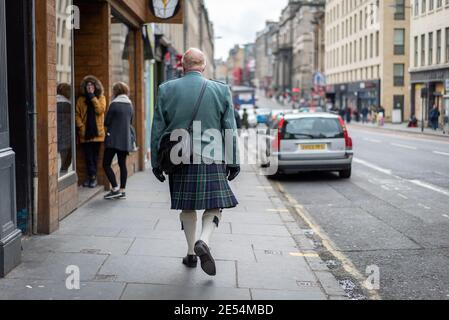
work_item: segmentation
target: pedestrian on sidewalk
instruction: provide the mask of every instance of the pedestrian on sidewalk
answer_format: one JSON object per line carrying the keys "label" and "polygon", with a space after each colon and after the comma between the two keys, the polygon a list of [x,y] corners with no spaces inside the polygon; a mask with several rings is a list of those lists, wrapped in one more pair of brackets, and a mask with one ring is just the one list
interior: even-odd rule
{"label": "pedestrian on sidewalk", "polygon": [[80,95],[77,102],[76,109],[76,125],[78,132],[78,138],[84,149],[88,179],[83,184],[84,187],[95,188],[97,185],[97,165],[100,147],[105,138],[104,120],[106,108],[106,99],[104,95],[104,89],[102,84],[99,79],[94,76],[86,76],[83,80],[80,87]]}
{"label": "pedestrian on sidewalk", "polygon": [[435,132],[438,128],[439,126],[439,119],[440,115],[441,115],[439,110],[437,106],[435,105],[434,105],[430,113],[429,119],[431,123],[432,127],[432,128]]}
{"label": "pedestrian on sidewalk", "polygon": [[[183,260],[183,264],[190,268],[196,268],[199,257],[203,271],[212,276],[216,275],[216,266],[210,250],[211,237],[221,221],[222,215],[222,210],[236,207],[238,203],[228,183],[236,178],[240,172],[240,167],[237,160],[227,161],[229,154],[238,155],[236,122],[234,116],[233,101],[229,86],[219,82],[206,80],[203,76],[207,63],[204,53],[197,49],[189,49],[183,56],[183,65],[185,76],[180,79],[167,82],[160,86],[152,131],[152,159],[153,173],[159,181],[164,182],[165,176],[158,159],[162,138],[176,130],[188,128],[194,114],[197,109],[196,121],[201,121],[202,134],[213,129],[222,132],[229,129],[233,134],[232,150],[226,145],[224,137],[218,142],[214,136],[215,143],[221,144],[223,154],[215,154],[213,159],[209,159],[200,154],[198,148],[194,148],[194,157],[202,159],[200,164],[184,164],[173,173],[169,173],[169,180],[172,210],[182,210],[180,218],[188,246],[187,256]],[[202,231],[200,239],[196,240],[197,210],[205,211],[202,218]],[[202,152],[210,143],[210,138],[201,139],[201,148]]]}
{"label": "pedestrian on sidewalk", "polygon": [[[110,192],[104,197],[106,200],[117,199],[126,199],[126,187],[128,175],[127,166],[127,158],[134,149],[134,141],[135,139],[132,124],[134,113],[134,109],[131,101],[129,98],[130,90],[127,84],[119,82],[113,85],[113,100],[110,105],[105,120],[105,124],[107,131],[105,142],[105,148],[103,162],[103,167],[112,188]],[[112,168],[112,163],[113,159],[117,154],[118,162],[120,169],[120,189],[117,183],[115,174]]]}
{"label": "pedestrian on sidewalk", "polygon": [[368,118],[369,110],[367,106],[365,105],[362,110],[362,123],[364,124],[368,123]]}

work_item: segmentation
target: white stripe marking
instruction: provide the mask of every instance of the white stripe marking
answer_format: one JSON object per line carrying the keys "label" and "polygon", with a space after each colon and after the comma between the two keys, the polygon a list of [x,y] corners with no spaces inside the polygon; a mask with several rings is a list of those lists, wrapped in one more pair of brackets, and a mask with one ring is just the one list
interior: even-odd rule
{"label": "white stripe marking", "polygon": [[427,206],[426,206],[420,203],[417,205],[427,210],[430,210],[432,208]]}
{"label": "white stripe marking", "polygon": [[403,195],[399,193],[398,196],[406,200],[410,199],[404,195]]}
{"label": "white stripe marking", "polygon": [[443,214],[442,216],[449,219],[449,215]]}
{"label": "white stripe marking", "polygon": [[364,138],[365,141],[375,143],[381,143],[382,141],[374,139]]}
{"label": "white stripe marking", "polygon": [[449,197],[449,192],[438,187],[418,180],[407,180],[414,184],[428,189],[445,195]]}
{"label": "white stripe marking", "polygon": [[360,159],[353,159],[354,162],[358,163],[370,168],[388,175],[392,175],[392,171],[390,170],[381,168],[375,165]]}
{"label": "white stripe marking", "polygon": [[449,153],[441,152],[437,151],[433,151],[434,154],[445,156],[449,156]]}
{"label": "white stripe marking", "polygon": [[418,186],[437,192],[446,196],[449,197],[449,191],[445,190],[433,185],[423,182],[419,180],[410,180],[402,178],[393,174],[391,170],[381,168],[375,165],[363,160],[359,159],[354,159],[353,161],[377,171],[391,176],[395,178],[403,181],[407,181]]}
{"label": "white stripe marking", "polygon": [[393,143],[391,143],[391,145],[396,147],[403,148],[411,150],[417,150],[417,148],[415,147],[410,146],[401,144]]}

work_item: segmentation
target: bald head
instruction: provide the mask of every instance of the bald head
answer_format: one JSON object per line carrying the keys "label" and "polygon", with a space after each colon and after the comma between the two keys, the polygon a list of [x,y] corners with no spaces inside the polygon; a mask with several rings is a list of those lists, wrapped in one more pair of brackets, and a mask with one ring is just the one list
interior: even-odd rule
{"label": "bald head", "polygon": [[184,70],[185,72],[196,71],[203,73],[205,69],[207,64],[205,55],[204,54],[201,50],[194,48],[190,48],[192,49],[187,50],[183,57],[182,61]]}

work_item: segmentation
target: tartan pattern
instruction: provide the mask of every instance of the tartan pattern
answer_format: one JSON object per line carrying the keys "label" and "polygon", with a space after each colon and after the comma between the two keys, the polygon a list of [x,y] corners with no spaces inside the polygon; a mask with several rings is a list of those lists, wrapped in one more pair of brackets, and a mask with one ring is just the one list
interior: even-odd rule
{"label": "tartan pattern", "polygon": [[171,210],[200,210],[223,209],[233,208],[237,206],[238,202],[229,185],[227,179],[227,174],[226,165],[210,164],[212,165],[201,164],[197,165],[185,165],[177,172],[170,176]]}

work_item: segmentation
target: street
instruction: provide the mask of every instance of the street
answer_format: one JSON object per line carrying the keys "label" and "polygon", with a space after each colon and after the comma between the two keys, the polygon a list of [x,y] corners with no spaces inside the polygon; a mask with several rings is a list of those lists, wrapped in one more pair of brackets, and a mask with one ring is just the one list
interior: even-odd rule
{"label": "street", "polygon": [[380,276],[380,287],[379,294],[382,299],[449,299],[449,280],[446,274],[449,261],[449,178],[449,140],[442,138],[429,138],[411,134],[388,132],[373,128],[364,128],[358,125],[349,125],[349,131],[354,141],[355,157],[353,167],[353,177],[349,180],[340,180],[337,174],[329,173],[315,173],[284,176],[273,182],[282,191],[301,205],[319,229],[323,231],[341,256],[347,258],[356,268],[359,274],[366,275],[366,268],[374,266],[379,268]]}

